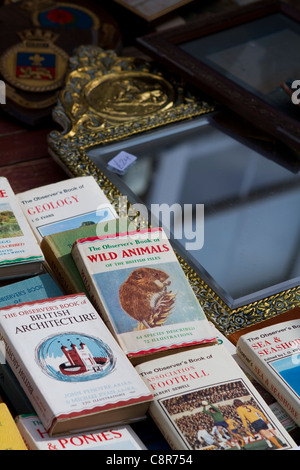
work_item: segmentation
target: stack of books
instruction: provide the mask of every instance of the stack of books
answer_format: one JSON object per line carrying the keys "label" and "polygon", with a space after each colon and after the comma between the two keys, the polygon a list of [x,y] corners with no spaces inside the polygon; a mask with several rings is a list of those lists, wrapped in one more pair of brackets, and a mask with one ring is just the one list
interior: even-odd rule
{"label": "stack of books", "polygon": [[[253,382],[253,376],[280,404],[297,429],[299,425],[299,320],[278,325],[271,330],[264,329],[241,336],[234,356],[215,328],[208,320],[185,275],[170,242],[161,227],[129,232],[127,220],[119,217],[93,177],[81,177],[34,189],[18,195],[13,194],[7,180],[1,178],[3,204],[1,213],[3,229],[0,276],[11,281],[0,288],[0,393],[2,400],[0,414],[0,449],[15,448],[34,450],[138,450],[154,449],[189,450],[284,450],[298,448],[283,419],[275,414]],[[151,424],[161,439],[157,443],[148,435]],[[9,424],[11,431],[2,433]]]}

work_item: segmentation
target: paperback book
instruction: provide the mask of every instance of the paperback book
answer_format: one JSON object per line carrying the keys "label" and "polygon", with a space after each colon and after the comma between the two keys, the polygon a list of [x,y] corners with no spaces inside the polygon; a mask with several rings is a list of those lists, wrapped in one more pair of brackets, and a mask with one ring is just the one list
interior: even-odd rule
{"label": "paperback book", "polygon": [[72,255],[87,288],[91,300],[117,339],[128,358],[135,364],[154,354],[170,354],[180,348],[196,347],[216,343],[216,337],[182,269],[169,241],[161,228],[91,238],[77,239],[72,248]]}
{"label": "paperback book", "polygon": [[0,278],[5,279],[26,276],[41,273],[43,269],[44,256],[20,207],[17,198],[10,185],[8,180],[4,177],[0,177]]}
{"label": "paperback book", "polygon": [[241,336],[237,343],[237,353],[240,357],[263,385],[274,397],[278,401],[289,416],[300,426],[300,319],[298,319],[280,323],[270,326],[261,328]]}
{"label": "paperback book", "polygon": [[27,450],[27,448],[22,437],[10,412],[6,404],[4,403],[0,403],[0,450]]}
{"label": "paperback book", "polygon": [[123,426],[96,430],[83,434],[73,434],[61,435],[57,437],[50,437],[39,418],[36,414],[29,414],[16,417],[16,425],[29,451],[30,450],[56,450],[60,451],[89,450],[98,450],[107,451],[112,450],[116,451],[121,450],[146,450],[145,446],[129,424]]}
{"label": "paperback book", "polygon": [[135,367],[154,395],[154,399],[149,408],[149,413],[169,443],[172,449],[181,450],[283,450],[295,448],[296,444],[281,424],[244,373],[234,360],[229,352],[221,345],[210,347],[205,347],[200,350],[193,349],[142,363]]}
{"label": "paperback book", "polygon": [[17,194],[17,197],[24,214],[34,233],[39,243],[44,236],[59,232],[97,223],[116,218],[117,214],[93,176],[84,176],[69,179],[59,182],[36,188]]}
{"label": "paperback book", "polygon": [[97,312],[84,294],[76,294],[36,301],[5,307],[0,310],[0,334],[6,348],[6,359],[29,399],[32,405],[50,436],[60,433],[78,432],[82,430],[124,424],[144,416],[152,399],[152,395],[101,319]]}

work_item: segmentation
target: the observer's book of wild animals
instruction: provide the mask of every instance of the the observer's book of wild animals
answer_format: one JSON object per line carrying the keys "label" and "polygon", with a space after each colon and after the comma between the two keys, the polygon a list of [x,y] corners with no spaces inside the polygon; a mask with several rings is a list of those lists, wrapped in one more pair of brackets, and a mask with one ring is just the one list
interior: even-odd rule
{"label": "the observer's book of wild animals", "polygon": [[149,409],[149,413],[173,449],[182,450],[270,450],[292,449],[297,445],[281,424],[228,351],[221,344],[182,352],[137,364],[136,369],[154,395],[154,399]]}
{"label": "the observer's book of wild animals", "polygon": [[136,364],[139,360],[154,354],[170,353],[179,348],[193,347],[216,343],[216,337],[184,273],[168,239],[161,228],[154,228],[140,231],[109,235],[101,237],[80,239],[75,242],[72,249],[72,255],[86,285],[91,299],[93,303],[113,332],[127,356]]}
{"label": "the observer's book of wild animals", "polygon": [[126,425],[118,427],[110,427],[92,431],[82,434],[68,434],[55,437],[50,437],[39,418],[36,414],[29,414],[17,416],[16,421],[17,428],[23,438],[28,450],[57,450],[66,451],[75,450],[100,450],[107,451],[112,450],[116,451],[121,450],[146,450],[145,446],[134,431],[130,425]]}
{"label": "the observer's book of wild animals", "polygon": [[82,176],[68,179],[60,182],[47,185],[23,192],[17,194],[20,205],[38,241],[41,242],[44,236],[83,226],[97,223],[116,218],[117,214],[93,176]]}
{"label": "the observer's book of wild animals", "polygon": [[6,349],[6,360],[11,367],[37,413],[49,435],[102,427],[108,424],[124,423],[143,417],[148,409],[152,396],[148,389],[100,317],[98,313],[84,294],[75,294],[55,298],[36,301],[5,307],[0,310],[0,339],[4,341]]}
{"label": "the observer's book of wild animals", "polygon": [[0,450],[27,450],[27,448],[14,420],[14,419],[5,403],[0,403]]}
{"label": "the observer's book of wild animals", "polygon": [[42,252],[20,207],[16,196],[12,189],[8,180],[4,177],[0,177],[0,278],[10,278],[24,276],[42,272],[42,268],[44,260]]}
{"label": "the observer's book of wild animals", "polygon": [[237,342],[237,353],[240,357],[263,385],[275,398],[294,421],[300,427],[300,319],[298,319],[279,323],[271,326],[259,328],[252,332],[242,335]]}

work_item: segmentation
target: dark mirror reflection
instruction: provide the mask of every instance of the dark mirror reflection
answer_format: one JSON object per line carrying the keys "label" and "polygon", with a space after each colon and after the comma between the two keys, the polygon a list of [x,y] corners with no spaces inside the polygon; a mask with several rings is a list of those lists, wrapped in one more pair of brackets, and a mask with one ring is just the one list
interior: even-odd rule
{"label": "dark mirror reflection", "polygon": [[[200,274],[204,270],[227,303],[237,306],[298,284],[300,277],[300,175],[232,137],[206,118],[199,118],[194,120],[164,128],[116,143],[92,149],[88,154],[92,161],[117,185],[123,194],[127,192],[130,202],[142,201],[150,209],[155,205],[187,205],[193,219],[194,240],[182,230],[183,238],[176,241],[184,248],[189,244],[188,254]],[[137,157],[136,161],[122,176],[108,170],[108,162],[122,151]],[[204,205],[204,246],[197,247],[196,238],[201,239],[201,227],[196,226],[203,222],[195,211],[196,205]],[[182,224],[182,217],[177,221],[174,215],[174,234],[176,230],[176,223]]]}

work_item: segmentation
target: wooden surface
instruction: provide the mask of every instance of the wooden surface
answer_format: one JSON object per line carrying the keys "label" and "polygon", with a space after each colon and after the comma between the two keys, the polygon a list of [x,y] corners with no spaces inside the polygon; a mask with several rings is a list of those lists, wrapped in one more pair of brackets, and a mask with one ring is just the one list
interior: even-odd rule
{"label": "wooden surface", "polygon": [[52,158],[48,153],[47,144],[47,134],[56,128],[55,123],[51,124],[51,122],[44,127],[36,128],[30,128],[18,122],[0,110],[0,176],[6,177],[9,181],[14,192],[17,193],[30,189],[62,180],[68,178],[65,172]]}

